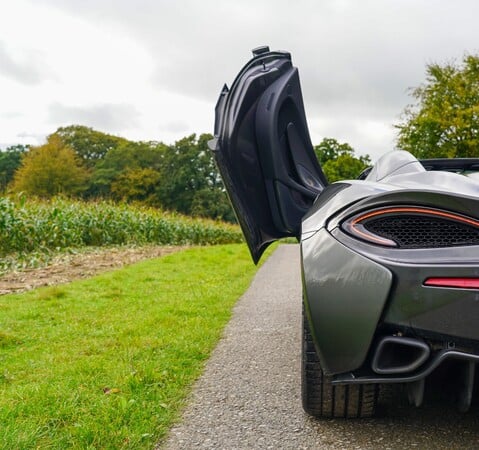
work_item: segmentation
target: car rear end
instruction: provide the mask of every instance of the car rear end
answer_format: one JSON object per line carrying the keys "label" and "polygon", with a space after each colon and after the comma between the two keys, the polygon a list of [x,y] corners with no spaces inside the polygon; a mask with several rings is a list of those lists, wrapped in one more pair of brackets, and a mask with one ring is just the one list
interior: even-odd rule
{"label": "car rear end", "polygon": [[476,364],[479,360],[479,205],[478,197],[437,191],[392,190],[352,201],[347,190],[358,191],[345,185],[328,204],[341,205],[320,228],[314,231],[307,228],[312,216],[323,214],[320,207],[305,220],[305,233],[302,241],[305,306],[323,370],[332,377],[332,384],[363,384],[406,383],[411,403],[422,404],[426,376],[448,367],[447,373],[454,375],[449,381],[456,391],[460,410],[467,410],[471,402]]}

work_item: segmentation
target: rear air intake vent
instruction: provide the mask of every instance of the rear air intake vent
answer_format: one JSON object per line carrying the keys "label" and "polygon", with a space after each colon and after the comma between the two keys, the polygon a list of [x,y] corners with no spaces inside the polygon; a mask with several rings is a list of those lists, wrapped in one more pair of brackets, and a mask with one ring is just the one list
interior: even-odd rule
{"label": "rear air intake vent", "polygon": [[378,245],[407,249],[434,248],[460,246],[479,245],[479,221],[468,217],[444,211],[417,207],[397,207],[393,208],[384,208],[359,214],[350,219],[343,224],[343,229],[354,236]]}
{"label": "rear air intake vent", "polygon": [[367,230],[374,234],[388,238],[396,242],[399,248],[424,248],[445,247],[467,245],[479,245],[479,229],[462,223],[431,217],[407,215],[392,217],[384,217],[369,221],[365,226]]}

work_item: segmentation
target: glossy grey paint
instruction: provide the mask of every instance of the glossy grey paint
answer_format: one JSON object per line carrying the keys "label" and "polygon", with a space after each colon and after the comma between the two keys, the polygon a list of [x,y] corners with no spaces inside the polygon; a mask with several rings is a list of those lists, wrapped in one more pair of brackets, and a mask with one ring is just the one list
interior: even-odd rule
{"label": "glossy grey paint", "polygon": [[[396,264],[387,264],[388,268],[393,271],[397,282],[391,294],[391,302],[383,319],[385,323],[395,324],[450,336],[452,341],[457,338],[462,339],[479,340],[479,291],[472,289],[455,289],[423,286],[424,281],[430,277],[479,277],[478,263],[471,265],[423,265],[411,263],[407,266]],[[475,251],[479,251],[478,246]]]}
{"label": "glossy grey paint", "polygon": [[308,315],[323,369],[328,375],[355,370],[362,365],[368,352],[380,317],[387,299],[393,277],[389,270],[346,247],[331,236],[326,229],[322,229],[301,243],[303,279],[306,310]]}
{"label": "glossy grey paint", "polygon": [[404,174],[417,173],[425,172],[425,169],[421,163],[410,153],[403,151],[394,151],[389,154],[387,158],[380,158],[374,166],[366,178],[367,181],[379,182],[387,179],[387,177]]}
{"label": "glossy grey paint", "polygon": [[382,319],[383,323],[418,329],[448,336],[452,339],[457,338],[479,340],[479,291],[472,289],[460,289],[429,287],[423,286],[424,281],[431,277],[479,277],[479,247],[475,246],[425,249],[403,250],[377,247],[365,243],[361,243],[335,228],[332,235],[346,246],[385,267],[392,273],[395,280]]}
{"label": "glossy grey paint", "polygon": [[302,239],[308,238],[306,236],[326,226],[329,221],[339,213],[349,206],[354,205],[359,201],[384,192],[395,190],[395,187],[380,184],[354,180],[349,180],[343,182],[335,183],[328,185],[320,196],[319,195],[312,207],[303,218],[302,227]]}

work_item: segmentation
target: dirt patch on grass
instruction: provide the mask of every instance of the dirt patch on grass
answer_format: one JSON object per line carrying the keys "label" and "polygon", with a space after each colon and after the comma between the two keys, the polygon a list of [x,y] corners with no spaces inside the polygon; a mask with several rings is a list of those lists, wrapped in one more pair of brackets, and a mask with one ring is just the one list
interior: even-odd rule
{"label": "dirt patch on grass", "polygon": [[141,248],[119,248],[94,250],[80,253],[57,256],[45,267],[10,272],[0,277],[0,295],[27,291],[39,287],[66,283],[78,279],[91,277],[99,273],[132,264],[141,260],[164,256],[186,248],[181,246],[150,246]]}

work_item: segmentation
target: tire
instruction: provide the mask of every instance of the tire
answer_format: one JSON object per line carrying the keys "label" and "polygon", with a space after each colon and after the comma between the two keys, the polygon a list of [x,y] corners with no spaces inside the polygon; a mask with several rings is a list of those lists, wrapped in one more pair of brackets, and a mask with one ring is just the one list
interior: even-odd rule
{"label": "tire", "polygon": [[374,415],[377,405],[379,386],[374,384],[331,385],[332,377],[324,375],[310,331],[309,325],[304,313],[303,306],[303,328],[302,351],[302,401],[305,412],[317,418],[368,418]]}

